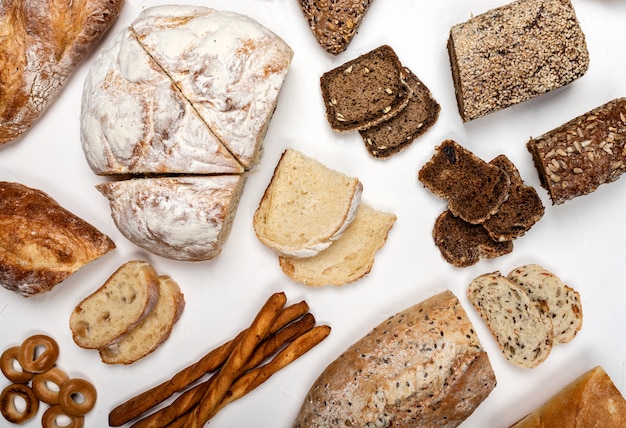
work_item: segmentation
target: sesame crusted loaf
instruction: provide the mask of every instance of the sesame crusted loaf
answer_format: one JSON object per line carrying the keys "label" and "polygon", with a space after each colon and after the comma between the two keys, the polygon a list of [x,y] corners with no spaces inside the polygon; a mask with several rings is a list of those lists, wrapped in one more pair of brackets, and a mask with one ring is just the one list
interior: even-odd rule
{"label": "sesame crusted loaf", "polygon": [[626,98],[616,98],[540,136],[529,140],[527,147],[532,156],[542,185],[548,192],[553,204],[561,204],[573,198],[594,192],[600,185],[612,182],[619,178],[626,169]]}
{"label": "sesame crusted loaf", "polygon": [[495,374],[470,321],[456,296],[449,291],[444,291],[398,313],[383,322],[351,346],[325,369],[309,390],[294,424],[294,428],[322,427],[456,427],[466,419],[490,393],[496,384]]}
{"label": "sesame crusted loaf", "polygon": [[479,276],[472,281],[468,289],[468,298],[493,335],[505,358],[512,363],[522,368],[533,368],[540,364],[549,356],[554,343],[553,328],[549,315],[542,302],[534,302],[524,289],[505,277],[499,271]]}
{"label": "sesame crusted loaf", "polygon": [[585,74],[589,66],[589,56],[584,35],[570,0],[516,0],[506,5],[487,11],[451,28],[447,45],[459,111],[463,121],[468,121],[521,102],[568,84]]}
{"label": "sesame crusted loaf", "polygon": [[365,129],[378,124],[392,117],[406,106],[411,95],[411,91],[406,82],[406,72],[393,49],[387,45],[383,45],[323,74],[320,79],[321,92],[325,105],[327,119],[333,129],[341,132]]}

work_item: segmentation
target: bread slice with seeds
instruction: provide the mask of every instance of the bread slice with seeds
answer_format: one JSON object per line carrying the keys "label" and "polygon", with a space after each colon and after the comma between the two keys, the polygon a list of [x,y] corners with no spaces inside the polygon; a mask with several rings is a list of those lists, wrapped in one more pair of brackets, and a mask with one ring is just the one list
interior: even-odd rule
{"label": "bread slice with seeds", "polygon": [[525,368],[533,368],[540,364],[549,356],[554,343],[553,328],[548,312],[543,308],[544,304],[533,301],[524,289],[505,277],[499,271],[479,276],[472,281],[468,289],[468,298],[491,332],[506,359],[517,366]]}
{"label": "bread slice with seeds", "polygon": [[579,293],[567,285],[558,277],[541,266],[534,264],[528,264],[512,270],[507,277],[527,291],[533,301],[544,302],[547,306],[548,313],[553,325],[555,344],[566,343],[572,340],[581,328],[583,319],[582,306]]}

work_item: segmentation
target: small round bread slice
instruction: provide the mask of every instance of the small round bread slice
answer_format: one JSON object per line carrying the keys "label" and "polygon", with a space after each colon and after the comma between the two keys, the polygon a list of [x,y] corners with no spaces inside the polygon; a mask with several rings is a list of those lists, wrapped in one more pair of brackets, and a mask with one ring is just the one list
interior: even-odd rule
{"label": "small round bread slice", "polygon": [[275,169],[274,174],[266,190],[254,215],[253,224],[256,235],[261,242],[281,255],[292,257],[312,257],[328,247],[334,241],[340,237],[353,220],[361,199],[362,185],[359,180],[331,169],[314,159],[309,157],[294,149],[287,149],[283,153]]}
{"label": "small round bread slice", "polygon": [[468,296],[471,303],[484,321],[491,332],[506,359],[517,366],[525,368],[533,368],[543,362],[549,355],[553,346],[553,328],[547,312],[543,310],[541,303],[534,302],[523,288],[514,283],[499,272],[494,272],[479,276],[472,281],[468,290]]}
{"label": "small round bread slice", "polygon": [[553,325],[555,343],[567,343],[573,339],[582,326],[583,315],[579,293],[567,285],[558,277],[541,266],[534,264],[528,264],[517,268],[510,272],[507,277],[527,291],[533,301],[545,302]]}
{"label": "small round bread slice", "polygon": [[88,349],[99,349],[118,341],[144,319],[153,308],[157,302],[159,292],[158,275],[149,263],[142,261],[132,260],[119,267],[107,280],[101,287],[81,301],[75,308],[70,316],[70,327],[73,339],[78,346]]}

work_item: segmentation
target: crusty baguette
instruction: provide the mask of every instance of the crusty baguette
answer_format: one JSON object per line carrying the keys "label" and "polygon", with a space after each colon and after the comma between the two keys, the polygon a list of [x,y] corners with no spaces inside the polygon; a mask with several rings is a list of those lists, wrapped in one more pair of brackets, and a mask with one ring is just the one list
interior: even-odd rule
{"label": "crusty baguette", "polygon": [[497,382],[487,355],[481,345],[470,320],[455,295],[449,291],[443,291],[389,318],[349,348],[326,368],[309,390],[294,424],[294,428],[317,427],[413,426],[436,427],[454,427],[462,423],[490,393]]}

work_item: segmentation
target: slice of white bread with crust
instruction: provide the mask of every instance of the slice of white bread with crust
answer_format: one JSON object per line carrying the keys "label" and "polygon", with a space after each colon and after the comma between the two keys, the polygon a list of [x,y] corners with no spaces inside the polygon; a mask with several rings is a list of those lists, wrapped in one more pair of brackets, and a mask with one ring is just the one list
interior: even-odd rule
{"label": "slice of white bread with crust", "polygon": [[78,346],[88,349],[98,349],[120,340],[146,317],[157,303],[159,291],[158,275],[151,265],[143,261],[132,260],[125,263],[116,270],[101,287],[81,301],[75,308],[70,316],[70,327],[73,339]]}
{"label": "slice of white bread with crust", "polygon": [[499,271],[479,276],[472,281],[468,290],[468,296],[471,303],[484,321],[491,332],[506,359],[517,366],[525,368],[533,368],[543,362],[549,355],[553,346],[553,327],[547,312],[542,307],[542,303],[533,301],[524,289],[505,277]]}
{"label": "slice of white bread with crust", "polygon": [[280,266],[284,273],[296,281],[309,286],[320,286],[331,285],[340,286],[354,282],[368,274],[373,267],[375,254],[387,241],[388,234],[396,220],[396,215],[377,210],[366,204],[361,204],[358,209],[354,220],[346,229],[342,237],[317,255],[309,258],[279,257]]}
{"label": "slice of white bread with crust", "polygon": [[174,326],[182,314],[185,306],[184,296],[178,284],[167,275],[160,275],[159,280],[159,297],[157,303],[149,314],[121,340],[109,346],[99,349],[100,359],[107,364],[130,364],[146,356],[152,352],[169,337]]}
{"label": "slice of white bread with crust", "polygon": [[541,266],[534,264],[527,264],[519,267],[511,271],[507,277],[526,290],[533,301],[540,301],[546,304],[554,328],[554,344],[566,343],[572,340],[581,328],[583,319],[581,302],[579,293],[567,285],[558,277]]}
{"label": "slice of white bread with crust", "polygon": [[281,156],[270,182],[253,217],[253,225],[256,235],[261,242],[281,255],[293,257],[311,257],[328,248],[332,242],[339,238],[354,218],[361,199],[362,185],[358,179],[328,168],[320,162],[293,149],[286,149]]}

